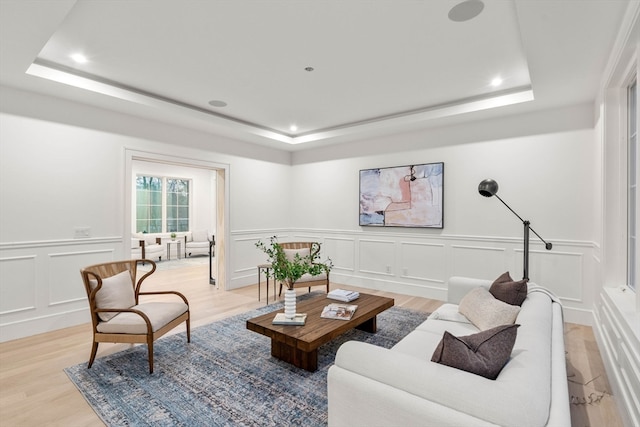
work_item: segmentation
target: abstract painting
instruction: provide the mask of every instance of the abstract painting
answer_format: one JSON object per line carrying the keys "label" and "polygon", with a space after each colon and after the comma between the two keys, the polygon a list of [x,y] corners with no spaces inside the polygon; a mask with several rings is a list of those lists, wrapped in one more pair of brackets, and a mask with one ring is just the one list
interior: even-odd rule
{"label": "abstract painting", "polygon": [[360,170],[359,209],[359,226],[417,227],[443,228],[443,192],[444,162]]}

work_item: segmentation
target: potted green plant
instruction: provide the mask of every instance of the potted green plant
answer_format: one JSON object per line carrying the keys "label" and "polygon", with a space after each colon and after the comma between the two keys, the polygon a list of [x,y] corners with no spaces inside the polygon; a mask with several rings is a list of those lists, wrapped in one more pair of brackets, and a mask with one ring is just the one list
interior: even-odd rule
{"label": "potted green plant", "polygon": [[[285,284],[287,289],[285,292],[285,317],[288,313],[292,319],[295,312],[295,298],[294,283],[305,274],[316,275],[329,272],[333,265],[330,259],[324,262],[319,262],[319,250],[314,255],[312,250],[309,255],[301,256],[297,252],[293,258],[288,257],[283,248],[278,242],[276,236],[272,236],[268,245],[260,240],[254,245],[268,256],[268,261],[271,265],[270,274],[275,280]],[[293,312],[291,312],[291,300],[293,300]]]}
{"label": "potted green plant", "polygon": [[171,239],[174,240],[176,239],[176,233],[174,232],[173,231],[170,235]]}

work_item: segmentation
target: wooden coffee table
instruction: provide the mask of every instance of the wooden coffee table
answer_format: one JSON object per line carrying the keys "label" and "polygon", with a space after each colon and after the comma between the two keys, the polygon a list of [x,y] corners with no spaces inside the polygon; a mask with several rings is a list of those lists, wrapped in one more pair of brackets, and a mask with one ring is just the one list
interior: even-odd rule
{"label": "wooden coffee table", "polygon": [[307,313],[306,323],[302,326],[280,325],[275,325],[271,323],[277,311],[269,313],[247,320],[246,325],[248,329],[271,338],[271,355],[305,370],[312,371],[317,370],[317,349],[322,345],[351,329],[356,328],[370,332],[376,332],[376,315],[394,305],[394,299],[361,293],[359,298],[350,303],[358,306],[354,316],[348,321],[342,320],[321,318],[320,314],[326,305],[341,302],[326,298],[325,293],[297,303],[296,312],[301,313]]}

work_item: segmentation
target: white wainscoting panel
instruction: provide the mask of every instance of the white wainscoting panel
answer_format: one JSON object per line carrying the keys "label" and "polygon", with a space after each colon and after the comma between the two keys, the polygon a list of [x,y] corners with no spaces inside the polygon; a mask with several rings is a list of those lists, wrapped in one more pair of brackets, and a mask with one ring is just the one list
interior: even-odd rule
{"label": "white wainscoting panel", "polygon": [[355,271],[355,254],[356,250],[354,238],[325,237],[321,253],[321,260],[324,261],[327,257],[331,259],[333,263],[333,269],[351,272]]}
{"label": "white wainscoting panel", "polygon": [[601,293],[594,312],[593,328],[608,377],[618,404],[625,425],[634,426],[640,426],[640,320],[634,306],[635,301],[629,290],[618,288],[605,288]]}
{"label": "white wainscoting panel", "polygon": [[[311,240],[322,243],[321,258],[331,257],[334,265],[330,278],[333,284],[352,285],[374,290],[381,290],[442,300],[446,300],[448,278],[452,276],[466,276],[492,280],[508,270],[514,279],[522,278],[523,252],[521,238],[496,238],[477,236],[444,235],[440,233],[414,232],[410,230],[368,229],[361,230],[254,230],[231,233],[234,269],[230,288],[237,288],[257,283],[256,265],[265,260],[253,245],[258,239],[275,235],[282,241]],[[595,263],[593,243],[577,241],[553,241],[553,249],[547,252],[541,243],[531,241],[529,273],[531,281],[549,289],[562,299],[565,309],[565,321],[585,324],[591,324],[597,277],[589,273],[599,269]]]}
{"label": "white wainscoting panel", "polygon": [[121,237],[17,243],[0,245],[0,342],[11,340],[89,322],[88,302],[80,274],[80,269],[86,266],[116,259],[116,254],[122,254],[124,250]]}
{"label": "white wainscoting panel", "polygon": [[86,266],[114,260],[113,250],[109,249],[96,250],[54,253],[49,254],[48,286],[49,292],[48,305],[57,305],[80,301],[85,302],[87,298],[86,292],[81,278],[80,271],[77,267],[79,265]]}
{"label": "white wainscoting panel", "polygon": [[35,309],[36,305],[36,284],[35,273],[36,255],[24,255],[24,256],[0,258],[0,270],[2,277],[0,281],[0,316],[12,313]]}
{"label": "white wainscoting panel", "polygon": [[447,279],[445,244],[438,244],[415,242],[400,242],[400,256],[401,268],[400,275],[409,279],[413,279],[424,280],[429,282],[444,283]]}
{"label": "white wainscoting panel", "polygon": [[[493,247],[464,245],[452,245],[452,272],[451,276],[475,277],[488,279],[497,277],[504,272],[509,270],[508,265],[506,249]],[[485,273],[480,277],[479,272]]]}
{"label": "white wainscoting panel", "polygon": [[[583,298],[583,287],[576,285],[583,282],[584,258],[582,253],[553,250],[549,251],[543,250],[530,251],[529,256],[529,276],[531,281],[536,283],[549,289],[557,296],[568,301],[582,302]],[[523,251],[518,250],[519,267],[522,268],[522,261]]]}
{"label": "white wainscoting panel", "polygon": [[396,264],[395,249],[395,242],[388,240],[379,240],[359,239],[359,256],[358,260],[359,266],[359,272],[364,273],[369,273],[383,275],[391,275],[395,273],[394,268]]}

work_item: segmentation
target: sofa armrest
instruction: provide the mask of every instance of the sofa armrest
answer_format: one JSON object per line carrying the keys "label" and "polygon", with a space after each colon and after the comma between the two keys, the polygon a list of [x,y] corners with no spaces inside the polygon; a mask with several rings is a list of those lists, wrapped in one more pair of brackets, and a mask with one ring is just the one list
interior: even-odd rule
{"label": "sofa armrest", "polygon": [[449,277],[448,284],[448,289],[447,302],[454,304],[459,304],[462,299],[468,292],[477,287],[486,287],[488,290],[493,282],[490,280],[472,278],[457,276]]}

